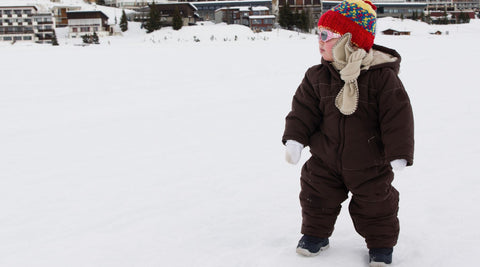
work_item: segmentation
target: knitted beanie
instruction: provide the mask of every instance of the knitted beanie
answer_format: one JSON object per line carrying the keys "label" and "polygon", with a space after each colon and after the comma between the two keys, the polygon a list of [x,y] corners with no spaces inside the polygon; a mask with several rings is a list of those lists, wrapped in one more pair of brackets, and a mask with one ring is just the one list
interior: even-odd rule
{"label": "knitted beanie", "polygon": [[373,44],[375,36],[376,20],[376,6],[369,0],[344,0],[339,4],[326,12],[321,16],[318,22],[318,27],[325,28],[342,35],[348,32],[352,34],[352,43],[365,50],[369,51]]}

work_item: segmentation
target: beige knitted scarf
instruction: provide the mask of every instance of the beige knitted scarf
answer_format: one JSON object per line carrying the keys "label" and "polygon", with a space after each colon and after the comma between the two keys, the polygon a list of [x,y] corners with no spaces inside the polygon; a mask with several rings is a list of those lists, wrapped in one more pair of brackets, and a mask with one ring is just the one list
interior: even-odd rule
{"label": "beige knitted scarf", "polygon": [[356,48],[351,45],[351,33],[346,33],[337,41],[332,50],[334,60],[332,64],[339,72],[342,80],[345,82],[344,86],[335,99],[335,104],[342,114],[347,115],[353,114],[356,110],[358,105],[359,93],[357,79],[362,70],[368,70],[371,66],[387,62],[393,62],[397,60],[397,58],[372,49],[368,52],[360,48]]}

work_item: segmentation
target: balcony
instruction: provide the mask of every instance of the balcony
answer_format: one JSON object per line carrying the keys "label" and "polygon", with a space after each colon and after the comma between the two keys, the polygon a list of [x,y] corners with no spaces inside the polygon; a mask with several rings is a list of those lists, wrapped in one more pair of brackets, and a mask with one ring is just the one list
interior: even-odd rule
{"label": "balcony", "polygon": [[53,24],[53,21],[37,21],[37,24],[40,25],[49,24]]}
{"label": "balcony", "polygon": [[4,31],[0,30],[0,35],[7,34],[33,34],[34,32],[33,30],[29,31],[26,30],[22,31],[12,31],[6,30]]}

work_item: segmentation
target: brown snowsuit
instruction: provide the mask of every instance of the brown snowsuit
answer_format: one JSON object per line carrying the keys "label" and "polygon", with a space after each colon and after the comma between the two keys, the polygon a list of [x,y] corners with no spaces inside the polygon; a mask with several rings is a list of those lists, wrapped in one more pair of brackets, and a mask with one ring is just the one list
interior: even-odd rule
{"label": "brown snowsuit", "polygon": [[331,63],[322,60],[322,64],[314,66],[309,69],[294,96],[291,111],[286,118],[286,126],[283,138],[283,144],[288,140],[295,140],[310,148],[312,156],[303,167],[301,175],[301,187],[300,200],[302,208],[302,233],[318,237],[328,237],[332,234],[335,222],[343,201],[347,199],[348,192],[352,192],[352,199],[348,208],[357,232],[365,238],[368,248],[376,248],[393,247],[396,243],[399,231],[398,212],[398,191],[391,185],[393,174],[389,162],[396,159],[406,159],[408,167],[413,164],[414,137],[413,128],[413,116],[409,98],[398,76],[401,57],[396,51],[382,46],[375,45],[371,48],[398,58],[395,62],[379,64],[362,71],[358,79],[359,96],[357,109],[352,115],[343,115],[335,105],[335,99],[344,84],[338,72]]}

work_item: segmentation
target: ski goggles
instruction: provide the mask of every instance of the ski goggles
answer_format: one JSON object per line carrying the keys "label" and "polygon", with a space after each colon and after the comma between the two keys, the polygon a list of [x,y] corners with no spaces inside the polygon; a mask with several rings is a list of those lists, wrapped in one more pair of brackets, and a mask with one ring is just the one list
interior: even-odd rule
{"label": "ski goggles", "polygon": [[330,31],[325,29],[321,29],[319,33],[319,40],[323,42],[326,42],[332,39],[336,38],[340,38],[341,36],[340,34],[336,33]]}

